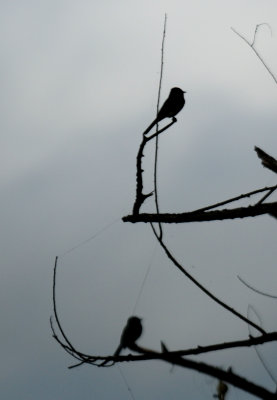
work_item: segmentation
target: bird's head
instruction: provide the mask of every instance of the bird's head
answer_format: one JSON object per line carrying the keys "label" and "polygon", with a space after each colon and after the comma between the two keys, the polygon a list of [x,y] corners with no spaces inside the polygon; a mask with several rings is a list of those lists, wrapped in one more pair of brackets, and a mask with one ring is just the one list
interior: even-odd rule
{"label": "bird's head", "polygon": [[128,323],[133,322],[131,323],[136,322],[140,322],[142,319],[136,316],[132,316],[128,318]]}
{"label": "bird's head", "polygon": [[171,93],[169,94],[178,95],[186,93],[186,91],[184,91],[181,89],[177,87],[175,87],[171,89]]}

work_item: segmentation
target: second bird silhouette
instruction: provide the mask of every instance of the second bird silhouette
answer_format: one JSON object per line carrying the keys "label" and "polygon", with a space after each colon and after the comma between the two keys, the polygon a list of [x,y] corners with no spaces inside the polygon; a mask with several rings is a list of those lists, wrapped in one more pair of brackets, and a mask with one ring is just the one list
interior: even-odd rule
{"label": "second bird silhouette", "polygon": [[141,319],[135,316],[131,316],[128,320],[126,325],[122,333],[119,346],[118,347],[114,354],[114,356],[118,356],[120,354],[121,350],[125,348],[130,348],[131,350],[133,346],[138,338],[141,336],[142,332],[142,328]]}
{"label": "second bird silhouette", "polygon": [[168,97],[159,111],[156,118],[149,126],[144,132],[143,135],[146,135],[157,123],[165,118],[173,118],[181,111],[185,104],[185,100],[184,95],[186,92],[181,89],[177,87],[173,87],[175,88],[172,88]]}

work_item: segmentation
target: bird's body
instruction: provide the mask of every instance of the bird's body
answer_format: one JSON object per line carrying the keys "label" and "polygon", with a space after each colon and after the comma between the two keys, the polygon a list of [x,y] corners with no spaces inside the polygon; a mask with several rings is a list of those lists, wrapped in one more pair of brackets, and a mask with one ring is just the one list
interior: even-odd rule
{"label": "bird's body", "polygon": [[131,348],[132,346],[141,335],[142,333],[142,328],[141,319],[137,317],[133,316],[128,319],[128,320],[126,325],[122,333],[119,346],[114,354],[114,356],[118,356],[123,348]]}
{"label": "bird's body", "polygon": [[169,96],[159,111],[156,118],[149,126],[145,131],[143,134],[146,135],[157,123],[165,118],[172,118],[176,115],[181,111],[185,104],[185,100],[184,95],[186,92],[179,88],[175,87],[171,89]]}

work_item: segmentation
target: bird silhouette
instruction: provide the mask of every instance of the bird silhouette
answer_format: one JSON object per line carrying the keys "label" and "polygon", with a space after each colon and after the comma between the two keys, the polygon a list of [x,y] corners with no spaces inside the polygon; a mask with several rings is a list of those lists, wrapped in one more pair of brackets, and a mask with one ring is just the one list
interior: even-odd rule
{"label": "bird silhouette", "polygon": [[128,320],[126,325],[121,335],[120,343],[117,349],[114,354],[114,356],[118,356],[123,348],[132,348],[138,338],[141,336],[142,332],[142,328],[141,319],[135,316],[131,316]]}
{"label": "bird silhouette", "polygon": [[158,112],[156,119],[150,124],[148,128],[144,131],[143,135],[146,135],[157,123],[165,118],[172,118],[176,115],[181,111],[185,104],[185,100],[184,95],[186,92],[181,89],[177,87],[173,87],[175,88],[172,88],[168,97],[161,108]]}

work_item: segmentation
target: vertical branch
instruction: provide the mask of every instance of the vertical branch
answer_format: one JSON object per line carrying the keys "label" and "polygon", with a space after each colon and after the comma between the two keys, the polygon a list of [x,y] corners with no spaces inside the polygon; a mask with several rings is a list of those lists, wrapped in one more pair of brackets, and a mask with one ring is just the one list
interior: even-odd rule
{"label": "vertical branch", "polygon": [[143,182],[142,175],[143,171],[142,166],[142,159],[144,156],[143,154],[144,148],[149,139],[145,136],[143,134],[143,138],[137,155],[136,166],[137,171],[136,174],[136,197],[133,208],[133,214],[139,214],[139,211],[142,204],[146,198],[152,195],[152,192],[148,194],[144,195],[143,192]]}
{"label": "vertical branch", "polygon": [[62,327],[58,316],[56,302],[56,275],[58,262],[58,258],[56,255],[54,267],[53,282],[53,294],[52,292],[53,300],[54,318],[56,323],[63,338],[66,344],[65,344],[60,340],[55,332],[52,321],[52,317],[50,318],[50,322],[54,337],[63,348],[71,355],[75,358],[84,362],[89,358],[85,355],[76,350],[67,337]]}
{"label": "vertical branch", "polygon": [[145,199],[153,194],[153,192],[151,192],[147,194],[143,194],[143,182],[142,175],[143,171],[142,166],[142,158],[144,157],[143,153],[146,143],[156,137],[160,134],[166,130],[176,122],[176,119],[172,119],[172,121],[167,125],[160,130],[151,135],[152,136],[147,137],[143,135],[143,138],[138,151],[136,164],[137,168],[136,179],[136,197],[133,208],[133,215],[138,215],[139,213],[140,208],[143,203]]}
{"label": "vertical branch", "polygon": [[64,332],[60,323],[57,312],[56,301],[56,274],[57,268],[58,258],[56,255],[54,268],[53,283],[53,305],[55,320],[62,335],[65,341],[69,346],[69,347],[73,347],[72,346],[70,342]]}
{"label": "vertical branch", "polygon": [[[164,56],[164,46],[166,34],[167,13],[166,15],[165,13],[164,24],[161,52],[161,61],[160,76],[158,93],[157,106],[157,115],[158,115],[160,99],[161,90],[163,74]],[[156,136],[155,151],[154,172],[154,187],[155,199],[156,211],[158,215],[159,213],[158,194],[157,181],[157,177],[158,155],[158,135]],[[160,237],[162,240],[162,226],[160,222],[159,223]],[[158,130],[158,123],[157,125],[157,132]]]}
{"label": "vertical branch", "polygon": [[[147,142],[156,136],[155,158],[154,167],[154,185],[156,212],[159,213],[158,199],[157,182],[157,171],[158,149],[158,136],[164,129],[159,132],[157,123],[156,129],[156,133],[149,137],[143,136],[142,142],[139,148],[136,165],[137,172],[136,175],[136,199],[133,208],[133,214],[138,214],[141,206],[147,197],[151,196],[154,193],[152,192],[148,194],[143,194],[143,182],[142,175],[143,171],[142,166],[142,161],[144,148]],[[158,114],[163,73],[164,44],[165,41],[166,31],[167,14],[165,14],[164,23],[162,42],[161,55],[161,65],[159,85],[157,105],[157,114]],[[162,237],[162,230],[161,223],[159,223],[160,237]],[[170,123],[166,128],[170,126]]]}

